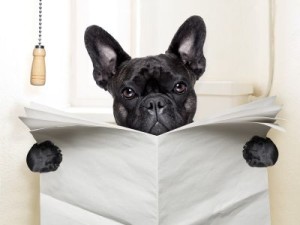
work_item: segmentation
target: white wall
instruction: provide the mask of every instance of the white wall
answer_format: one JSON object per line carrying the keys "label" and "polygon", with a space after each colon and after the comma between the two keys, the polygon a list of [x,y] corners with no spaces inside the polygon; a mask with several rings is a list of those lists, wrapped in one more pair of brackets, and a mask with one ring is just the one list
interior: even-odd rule
{"label": "white wall", "polygon": [[186,19],[192,15],[202,15],[207,25],[207,40],[205,44],[205,53],[207,60],[207,69],[201,80],[227,80],[239,82],[247,82],[254,85],[256,96],[264,93],[267,85],[269,70],[269,0],[248,0],[244,1],[228,0],[224,1],[216,0],[141,0],[131,0],[132,4],[127,0],[112,0],[108,2],[104,0],[74,0],[77,7],[75,17],[72,21],[75,37],[76,43],[73,56],[75,69],[72,75],[72,95],[71,102],[72,106],[83,106],[106,107],[111,108],[112,102],[111,95],[96,86],[92,76],[92,65],[85,48],[82,37],[87,26],[91,24],[98,24],[114,36],[124,49],[133,57],[140,57],[164,53],[168,47],[175,32]]}
{"label": "white wall", "polygon": [[[32,51],[37,39],[37,1],[33,0],[27,1],[17,0],[13,1],[3,0],[0,4],[0,25],[1,29],[0,42],[0,126],[0,225],[38,225],[38,176],[28,171],[25,161],[26,155],[34,141],[27,128],[16,118],[23,113],[23,107],[30,101],[37,101],[46,103],[50,105],[63,106],[69,104],[69,93],[70,65],[71,57],[69,45],[71,40],[70,33],[70,0],[61,1],[57,0],[44,1],[44,17],[45,21],[44,38],[47,54],[47,85],[43,87],[33,87],[29,85],[29,76],[32,59]],[[208,67],[204,79],[211,79],[245,81],[253,82],[258,94],[265,88],[268,71],[268,1],[256,0],[239,1],[235,0],[189,0],[185,1],[173,0],[156,1],[155,5],[143,10],[145,21],[141,21],[141,48],[138,53],[142,56],[148,54],[157,54],[166,49],[173,35],[180,24],[191,14],[199,14],[205,19],[208,29],[206,48],[206,54],[208,61]],[[299,136],[300,106],[299,98],[300,92],[298,86],[300,82],[299,66],[300,50],[300,6],[299,0],[277,0],[276,55],[275,79],[272,94],[277,94],[280,102],[285,104],[282,116],[289,120],[284,124],[288,130],[286,134],[271,133],[280,150],[280,158],[277,166],[270,170],[272,221],[273,225],[298,225],[300,220],[299,208],[300,198]],[[152,15],[151,7],[158,10],[157,15]],[[154,43],[154,47],[147,49],[148,43]],[[182,14],[176,15],[179,9]]]}
{"label": "white wall", "polygon": [[269,0],[245,0],[247,1],[229,0],[224,1],[216,0],[154,0],[150,1],[146,0],[139,0],[141,6],[141,10],[140,14],[142,19],[138,27],[140,27],[140,49],[137,55],[144,56],[150,54],[154,54],[164,53],[167,49],[173,36],[181,24],[191,15],[200,15],[205,21],[207,28],[207,37],[205,45],[205,54],[207,61],[207,69],[201,80],[227,80],[253,83],[256,95],[263,93],[266,87],[269,70]]}
{"label": "white wall", "polygon": [[21,0],[9,1],[0,1],[0,25],[1,29],[0,40],[0,121],[1,128],[0,136],[0,225],[35,225],[39,224],[39,213],[38,198],[39,194],[38,175],[31,173],[27,168],[25,160],[27,153],[34,141],[27,129],[17,117],[23,114],[23,107],[31,101],[46,102],[52,105],[61,106],[68,104],[69,63],[70,59],[69,44],[70,39],[69,34],[69,22],[70,1],[67,0],[63,1],[56,0],[44,1],[44,42],[47,53],[46,59],[47,65],[47,84],[43,87],[36,87],[30,86],[29,82],[33,48],[37,43],[38,1],[33,0],[27,1]]}
{"label": "white wall", "polygon": [[84,34],[87,27],[95,24],[100,26],[107,31],[122,44],[122,48],[129,54],[131,53],[131,14],[132,16],[131,7],[131,0],[72,0],[73,7],[72,16],[72,36],[72,75],[71,84],[72,88],[71,91],[70,102],[72,107],[87,107],[95,109],[96,108],[106,108],[111,109],[113,102],[110,94],[96,85],[92,75],[93,69],[92,63],[85,47],[84,40]]}
{"label": "white wall", "polygon": [[274,83],[271,94],[278,96],[278,102],[283,104],[283,109],[279,116],[287,120],[281,123],[287,130],[284,134],[273,131],[270,135],[275,141],[279,149],[280,154],[278,164],[269,170],[272,221],[272,225],[300,225],[300,219],[300,138],[299,140],[300,133],[299,129],[300,125],[300,91],[299,87],[300,81],[300,0],[277,0],[276,11],[275,60],[275,75]]}

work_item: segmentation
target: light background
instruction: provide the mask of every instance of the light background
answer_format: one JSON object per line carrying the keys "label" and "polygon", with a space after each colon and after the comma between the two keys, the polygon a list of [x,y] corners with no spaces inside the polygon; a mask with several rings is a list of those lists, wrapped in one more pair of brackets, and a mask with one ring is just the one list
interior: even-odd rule
{"label": "light background", "polygon": [[[70,43],[72,39],[72,19],[71,5],[75,2],[71,0],[57,0],[45,1],[44,16],[44,41],[47,53],[47,70],[48,78],[46,87],[33,87],[29,85],[29,76],[32,59],[32,51],[36,41],[37,1],[3,0],[0,4],[0,25],[1,29],[0,40],[0,148],[0,225],[39,225],[38,191],[38,175],[28,171],[25,161],[26,155],[29,149],[34,142],[26,127],[16,118],[23,114],[23,107],[31,101],[36,101],[62,107],[70,104],[70,81],[73,75],[72,64],[73,57]],[[203,79],[208,80],[230,80],[251,82],[255,87],[256,95],[265,91],[269,70],[269,49],[268,20],[269,0],[249,0],[245,1],[231,0],[201,0],[178,1],[164,0],[162,1],[144,1],[141,10],[144,16],[138,28],[141,32],[139,49],[134,49],[132,53],[138,55],[156,54],[166,49],[170,39],[180,24],[189,16],[193,14],[200,14],[206,22],[208,29],[207,41],[205,46],[208,62],[207,71]],[[278,102],[285,105],[280,116],[288,120],[281,124],[288,130],[285,134],[274,132],[269,133],[280,150],[280,157],[277,165],[269,170],[272,225],[300,225],[300,143],[299,139],[300,99],[300,4],[299,0],[275,0],[276,5],[275,14],[275,70],[274,83],[270,94],[278,96]],[[180,10],[183,14],[177,15],[175,10]],[[90,76],[92,71],[87,71]]]}

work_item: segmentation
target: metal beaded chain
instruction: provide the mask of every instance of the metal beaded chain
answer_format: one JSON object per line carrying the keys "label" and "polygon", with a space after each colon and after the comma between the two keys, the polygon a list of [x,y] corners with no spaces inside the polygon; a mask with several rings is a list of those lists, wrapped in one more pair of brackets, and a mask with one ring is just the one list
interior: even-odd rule
{"label": "metal beaded chain", "polygon": [[38,47],[40,48],[42,47],[41,43],[42,39],[42,0],[39,0],[39,34],[38,43]]}

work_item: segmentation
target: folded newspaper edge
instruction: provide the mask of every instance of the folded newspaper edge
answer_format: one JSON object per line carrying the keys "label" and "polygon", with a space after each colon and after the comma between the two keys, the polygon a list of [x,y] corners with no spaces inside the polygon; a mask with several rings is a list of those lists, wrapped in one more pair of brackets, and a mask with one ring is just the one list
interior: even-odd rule
{"label": "folded newspaper edge", "polygon": [[49,107],[34,103],[29,107],[25,108],[26,117],[19,117],[29,128],[32,134],[37,141],[51,140],[61,148],[63,153],[63,161],[60,167],[56,172],[41,175],[41,225],[59,224],[63,225],[68,224],[76,225],[83,224],[94,225],[98,224],[167,225],[199,224],[246,225],[259,224],[266,225],[270,224],[267,173],[265,169],[249,167],[242,157],[242,146],[254,135],[265,136],[270,128],[284,130],[276,124],[276,116],[282,107],[275,104],[275,97],[270,97],[236,107],[203,120],[182,127],[159,136],[153,135],[107,123],[103,123],[60,111]]}
{"label": "folded newspaper edge", "polygon": [[[275,103],[276,97],[273,96],[255,101],[232,108],[224,112],[213,115],[209,117],[175,129],[160,136],[167,135],[170,133],[190,128],[209,124],[242,122],[259,123],[265,123],[265,125],[278,130],[283,131],[285,130],[276,124],[274,124],[276,120],[283,120],[280,118],[274,118],[281,109],[281,106]],[[59,110],[37,103],[32,102],[30,107],[24,107],[26,116],[21,116],[19,117],[28,127],[31,131],[54,127],[73,126],[77,125],[106,127],[126,130],[131,132],[142,133],[142,132],[119,126],[115,124],[96,121],[93,119],[88,120],[86,117],[82,118],[81,116]]]}

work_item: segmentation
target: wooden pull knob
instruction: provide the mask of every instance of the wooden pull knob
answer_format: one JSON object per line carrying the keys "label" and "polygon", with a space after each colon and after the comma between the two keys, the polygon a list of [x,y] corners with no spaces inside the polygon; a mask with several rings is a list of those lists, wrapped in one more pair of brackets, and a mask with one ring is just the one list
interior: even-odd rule
{"label": "wooden pull knob", "polygon": [[33,55],[34,56],[33,60],[31,72],[31,77],[30,81],[32,85],[39,86],[45,85],[46,78],[46,74],[45,57],[46,53],[44,47],[42,46],[37,46],[34,48]]}

